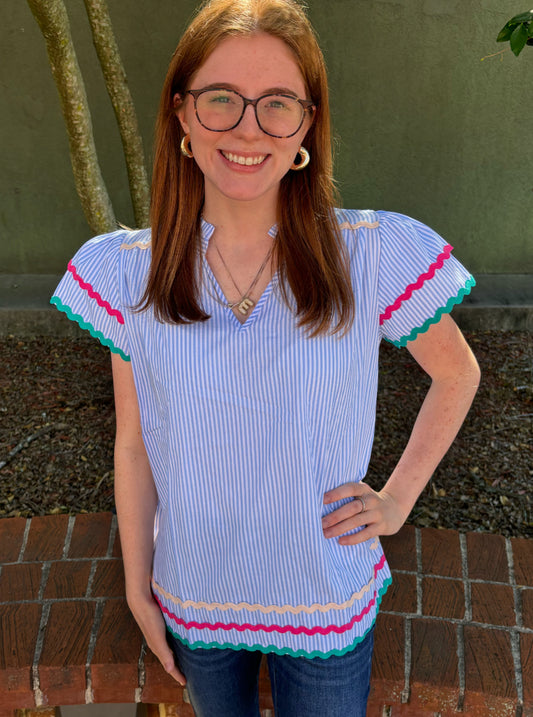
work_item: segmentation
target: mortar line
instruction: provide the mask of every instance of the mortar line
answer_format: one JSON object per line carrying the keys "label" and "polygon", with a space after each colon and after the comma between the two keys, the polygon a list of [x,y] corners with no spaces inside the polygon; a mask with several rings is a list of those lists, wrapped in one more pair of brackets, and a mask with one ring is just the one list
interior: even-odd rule
{"label": "mortar line", "polygon": [[71,515],[69,517],[65,539],[62,557],[63,560],[67,557],[70,547],[75,521],[75,516]]}
{"label": "mortar line", "polygon": [[144,663],[145,646],[146,644],[144,637],[143,638],[140,650],[138,664],[138,686],[135,690],[135,703],[141,703],[142,699],[142,693],[145,685],[146,679],[146,669]]}
{"label": "mortar line", "polygon": [[464,638],[464,628],[463,624],[458,624],[456,633],[457,639],[458,674],[459,688],[459,693],[457,707],[457,711],[463,712],[464,706],[466,687],[466,670],[465,661]]}
{"label": "mortar line", "polygon": [[521,660],[520,641],[518,633],[511,633],[510,637],[512,658],[513,657],[515,676],[515,684],[517,692],[518,703],[523,704],[524,697],[523,690],[523,677]]}
{"label": "mortar line", "polygon": [[111,558],[114,545],[114,543],[118,528],[117,516],[113,513],[111,524],[106,555],[107,558]]}
{"label": "mortar line", "polygon": [[410,680],[412,657],[411,625],[411,620],[406,617],[404,624],[404,688],[402,691],[400,699],[402,704],[408,703],[410,696]]}
{"label": "mortar line", "polygon": [[415,534],[415,544],[417,568],[416,577],[416,588],[417,610],[417,615],[422,615],[422,538],[420,529],[416,527]]}
{"label": "mortar line", "polygon": [[513,590],[514,601],[515,617],[517,627],[523,627],[522,604],[522,595],[516,583],[514,564],[514,559],[511,540],[507,537],[505,541],[506,546],[506,550],[509,572],[509,582]]}
{"label": "mortar line", "polygon": [[460,549],[461,557],[462,579],[464,588],[465,614],[464,618],[465,622],[472,622],[471,584],[468,575],[468,551],[466,538],[466,534],[459,534]]}
{"label": "mortar line", "polygon": [[94,695],[92,685],[92,676],[90,667],[94,654],[98,633],[101,625],[104,607],[104,601],[99,599],[96,603],[95,612],[88,646],[86,663],[85,668],[86,685],[85,694],[85,704],[94,704]]}
{"label": "mortar line", "polygon": [[41,657],[44,644],[45,635],[51,607],[50,603],[45,602],[43,606],[35,648],[32,666],[32,687],[34,694],[35,706],[40,707],[45,706],[45,701],[44,696],[40,687],[39,664]]}
{"label": "mortar line", "polygon": [[21,546],[17,562],[22,562],[24,553],[27,545],[30,529],[31,519],[27,519],[26,522]]}
{"label": "mortar line", "polygon": [[45,561],[42,565],[41,579],[39,588],[38,597],[38,601],[42,601],[44,598],[44,592],[46,587],[50,572],[51,568],[51,561]]}

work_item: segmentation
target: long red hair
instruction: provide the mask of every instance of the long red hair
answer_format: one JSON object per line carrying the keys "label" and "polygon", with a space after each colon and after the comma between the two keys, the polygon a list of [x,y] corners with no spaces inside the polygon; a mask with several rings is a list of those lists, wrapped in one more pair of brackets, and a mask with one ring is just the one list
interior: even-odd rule
{"label": "long red hair", "polygon": [[204,178],[195,161],[184,157],[180,150],[183,131],[175,114],[173,100],[175,93],[184,94],[198,69],[221,40],[227,37],[264,32],[281,39],[293,52],[308,91],[307,97],[316,104],[314,120],[303,142],[312,157],[309,166],[301,171],[289,171],[281,181],[278,204],[278,232],[274,245],[282,294],[287,302],[291,293],[294,298],[299,324],[309,329],[311,335],[345,330],[352,324],[355,305],[346,254],[334,212],[336,196],[332,174],[332,157],[327,77],[323,57],[312,28],[301,6],[294,0],[211,0],[203,5],[183,36],[172,58],[163,87],[157,121],[151,205],[152,261],[146,289],[140,304],[141,308],[153,305],[158,320],[180,323],[203,321],[209,318],[200,303],[199,247],[201,214],[204,201]]}

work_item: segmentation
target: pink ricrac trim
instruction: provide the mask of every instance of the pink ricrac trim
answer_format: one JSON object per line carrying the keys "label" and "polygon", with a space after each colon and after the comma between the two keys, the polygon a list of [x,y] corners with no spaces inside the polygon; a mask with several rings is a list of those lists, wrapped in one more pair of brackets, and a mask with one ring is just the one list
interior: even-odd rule
{"label": "pink ricrac trim", "polygon": [[99,293],[94,290],[92,286],[84,281],[77,272],[76,268],[70,260],[68,265],[68,269],[71,273],[73,277],[78,283],[82,289],[86,290],[90,297],[96,300],[97,304],[106,310],[109,315],[115,317],[120,324],[124,324],[124,318],[120,311],[112,308],[110,304],[101,297]]}
{"label": "pink ricrac trim", "polygon": [[[228,631],[233,630],[240,632],[247,631],[272,633],[270,632],[285,633],[289,632],[294,635],[305,634],[310,636],[318,634],[326,635],[333,632],[340,634],[353,628],[354,624],[361,621],[375,605],[379,590],[374,590],[373,596],[365,608],[347,623],[342,625],[329,625],[325,627],[317,626],[310,628],[303,626],[295,627],[291,625],[282,626],[275,624],[271,625],[243,623],[239,624],[234,622],[228,623],[217,622],[213,623],[192,621],[188,622],[172,613],[163,605],[158,596],[154,594],[154,597],[164,614],[168,615],[176,624],[181,625],[188,629],[205,629],[213,631],[220,630]],[[385,564],[385,555],[374,567],[374,580],[378,572]]]}
{"label": "pink ricrac trim", "polygon": [[393,304],[389,305],[380,316],[379,323],[381,325],[390,318],[393,312],[399,309],[404,300],[408,300],[412,295],[413,291],[420,289],[426,281],[432,279],[438,269],[442,268],[444,261],[450,257],[453,248],[450,244],[446,244],[436,261],[431,264],[427,272],[423,273],[418,277],[417,281],[407,286],[404,292],[395,300]]}
{"label": "pink ricrac trim", "polygon": [[275,624],[268,626],[261,624],[257,624],[253,625],[249,623],[240,624],[236,623],[227,623],[218,622],[214,623],[198,622],[195,621],[187,622],[171,613],[167,608],[162,605],[157,596],[154,596],[162,611],[178,624],[183,626],[187,629],[207,629],[213,631],[221,629],[227,631],[231,630],[272,633],[271,632],[285,633],[289,632],[294,635],[303,634],[311,636],[318,634],[326,635],[332,632],[340,634],[351,629],[356,622],[360,622],[366,614],[368,614],[376,602],[378,592],[376,589],[372,598],[364,609],[359,614],[354,616],[348,623],[339,626],[335,625],[331,625],[324,627],[317,626],[313,628],[308,628],[304,626],[296,627],[290,625],[284,626],[280,626]]}

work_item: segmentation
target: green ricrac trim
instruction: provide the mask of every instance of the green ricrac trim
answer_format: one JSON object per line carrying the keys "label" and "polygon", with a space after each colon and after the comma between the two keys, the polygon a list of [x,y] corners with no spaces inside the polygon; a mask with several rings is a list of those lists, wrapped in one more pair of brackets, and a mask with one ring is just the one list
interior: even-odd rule
{"label": "green ricrac trim", "polygon": [[88,331],[91,335],[99,340],[101,344],[109,348],[112,352],[121,356],[126,361],[130,361],[130,357],[123,351],[120,348],[116,347],[110,339],[104,337],[102,333],[94,328],[91,324],[85,321],[82,316],[73,313],[73,312],[69,306],[63,304],[58,296],[54,296],[50,299],[50,303],[56,306],[61,311],[65,313],[69,319],[78,323],[81,328]]}
{"label": "green ricrac trim", "polygon": [[[317,650],[310,652],[303,650],[293,650],[289,648],[280,648],[274,645],[265,646],[256,644],[250,645],[243,643],[238,644],[213,642],[196,641],[192,642],[178,635],[167,625],[168,632],[185,645],[192,649],[201,648],[208,649],[212,648],[225,649],[255,651],[259,651],[265,654],[274,653],[280,655],[286,655],[297,657],[315,658],[316,657],[326,659],[332,656],[341,656],[353,650],[363,640],[374,625],[375,617],[371,625],[363,636],[358,637],[356,641],[345,648],[341,649],[333,649],[325,653]],[[389,576],[384,582],[378,593],[376,600],[376,614],[378,612],[382,599],[388,588],[392,584],[392,580]]]}
{"label": "green ricrac trim", "polygon": [[426,320],[422,326],[413,328],[409,335],[404,336],[399,340],[394,340],[384,337],[382,338],[398,347],[405,347],[409,341],[414,340],[418,335],[427,331],[431,325],[438,323],[443,314],[451,312],[455,305],[461,303],[465,295],[470,294],[471,290],[476,284],[475,279],[471,276],[466,282],[465,287],[460,289],[457,295],[449,298],[445,306],[439,308],[436,312],[434,316]]}

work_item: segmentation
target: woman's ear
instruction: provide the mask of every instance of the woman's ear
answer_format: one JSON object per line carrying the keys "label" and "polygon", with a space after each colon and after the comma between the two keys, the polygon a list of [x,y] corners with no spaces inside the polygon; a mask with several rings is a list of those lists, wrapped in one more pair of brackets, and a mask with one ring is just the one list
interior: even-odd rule
{"label": "woman's ear", "polygon": [[188,124],[185,119],[185,101],[184,97],[180,93],[176,93],[173,98],[173,102],[174,112],[180,123],[184,132],[187,134],[189,133],[189,128]]}

